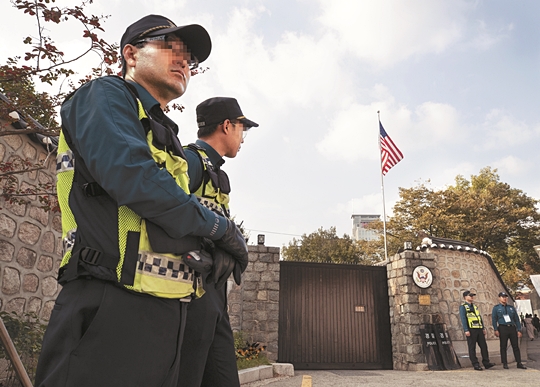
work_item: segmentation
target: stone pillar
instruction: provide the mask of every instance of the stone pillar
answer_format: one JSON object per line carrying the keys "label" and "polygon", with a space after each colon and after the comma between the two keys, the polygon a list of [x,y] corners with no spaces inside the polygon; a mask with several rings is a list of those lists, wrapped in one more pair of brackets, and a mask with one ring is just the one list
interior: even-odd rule
{"label": "stone pillar", "polygon": [[233,282],[228,284],[232,287],[228,296],[228,303],[230,320],[233,331],[242,331],[246,339],[266,346],[266,356],[273,361],[277,360],[279,305],[279,257],[280,249],[276,247],[268,247],[262,246],[249,246],[249,262],[246,270],[242,276],[242,283],[239,287]]}
{"label": "stone pillar", "polygon": [[[423,351],[420,330],[421,325],[427,323],[443,323],[439,310],[439,302],[437,292],[433,285],[426,289],[419,288],[413,281],[412,273],[415,267],[421,265],[425,266],[433,272],[435,265],[435,254],[410,251],[406,251],[389,258],[387,267],[389,292],[390,316],[392,334],[393,366],[394,370],[427,370],[427,363]],[[420,305],[420,296],[422,296],[422,305]]]}

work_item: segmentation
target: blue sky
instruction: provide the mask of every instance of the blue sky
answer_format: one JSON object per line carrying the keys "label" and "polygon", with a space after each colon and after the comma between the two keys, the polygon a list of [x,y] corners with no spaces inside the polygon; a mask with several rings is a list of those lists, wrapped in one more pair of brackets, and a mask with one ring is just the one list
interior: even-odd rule
{"label": "blue sky", "polygon": [[[149,13],[163,14],[179,24],[199,23],[209,30],[214,48],[205,64],[211,70],[192,79],[186,94],[179,99],[187,111],[171,115],[181,128],[180,139],[185,144],[196,139],[195,108],[200,101],[215,96],[236,96],[246,116],[261,125],[250,132],[238,156],[224,164],[232,183],[231,211],[251,231],[253,243],[259,233],[266,234],[267,245],[282,247],[295,235],[308,234],[320,227],[336,226],[338,234],[351,233],[351,213],[382,213],[377,113],[380,109],[382,124],[406,157],[384,178],[387,213],[398,198],[398,187],[410,187],[429,180],[435,189],[452,184],[456,175],[470,176],[486,166],[497,167],[502,180],[540,200],[540,183],[535,171],[540,162],[538,148],[540,133],[540,27],[538,21],[540,2],[532,0],[519,1],[359,0],[218,1],[214,0],[146,1],[95,0],[90,12],[112,15],[105,25],[107,40],[118,42],[127,25]],[[25,49],[20,42],[27,34],[36,34],[34,20],[11,7],[6,0],[1,5],[4,29],[12,32],[0,36],[0,61]],[[78,27],[68,26],[61,31],[50,30],[67,53],[80,52],[82,41]],[[76,70],[84,74],[93,64],[91,59],[77,64]]]}

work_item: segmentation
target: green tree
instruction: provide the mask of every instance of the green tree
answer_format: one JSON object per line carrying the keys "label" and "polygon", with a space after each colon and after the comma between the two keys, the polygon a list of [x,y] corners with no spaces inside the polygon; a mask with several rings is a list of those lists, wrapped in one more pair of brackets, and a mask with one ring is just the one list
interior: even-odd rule
{"label": "green tree", "polygon": [[412,188],[400,188],[400,199],[394,207],[394,215],[387,221],[389,251],[397,251],[405,240],[419,244],[424,234],[469,242],[490,254],[506,282],[511,286],[520,280],[527,280],[529,273],[540,272],[540,261],[532,246],[540,243],[540,215],[537,208],[538,200],[527,196],[522,190],[510,187],[507,183],[501,182],[497,170],[486,167],[477,175],[472,175],[469,181],[461,175],[456,176],[455,184],[442,190],[434,190],[422,184]]}
{"label": "green tree", "polygon": [[284,260],[289,261],[302,261],[309,262],[351,264],[371,264],[379,259],[367,256],[361,249],[360,245],[345,234],[341,237],[337,236],[335,227],[326,230],[321,227],[315,232],[308,235],[304,234],[299,240],[295,238],[290,242],[288,246],[283,248],[282,252]]}

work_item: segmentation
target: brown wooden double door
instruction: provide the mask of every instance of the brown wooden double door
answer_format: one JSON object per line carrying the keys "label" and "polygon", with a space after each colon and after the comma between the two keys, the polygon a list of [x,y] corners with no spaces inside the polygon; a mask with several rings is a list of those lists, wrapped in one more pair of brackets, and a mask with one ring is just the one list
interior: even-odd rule
{"label": "brown wooden double door", "polygon": [[341,265],[283,261],[280,265],[279,333],[278,344],[278,361],[292,363],[296,369],[392,369],[392,356],[387,277],[386,267],[351,265]]}

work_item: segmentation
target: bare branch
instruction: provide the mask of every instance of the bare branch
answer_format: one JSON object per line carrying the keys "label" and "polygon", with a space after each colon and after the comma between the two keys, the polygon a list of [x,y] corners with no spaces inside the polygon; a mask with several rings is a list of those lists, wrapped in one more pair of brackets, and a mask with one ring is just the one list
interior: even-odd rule
{"label": "bare branch", "polygon": [[55,136],[59,135],[59,133],[60,129],[42,129],[37,128],[33,129],[29,129],[13,130],[0,131],[0,137],[5,136],[13,135],[30,134],[37,133],[42,134],[48,136]]}
{"label": "bare branch", "polygon": [[44,168],[42,165],[41,167],[31,168],[22,170],[6,172],[2,172],[0,173],[0,177],[2,177],[12,175],[20,174],[33,171],[45,169]]}
{"label": "bare branch", "polygon": [[[35,5],[36,11],[35,15],[37,20],[38,27],[39,41],[39,47],[42,48],[43,46],[43,41],[42,28],[40,23],[39,10],[37,3],[37,1],[36,0],[34,1]],[[37,62],[36,66],[39,70],[40,64],[40,55],[38,55],[37,58]]]}

